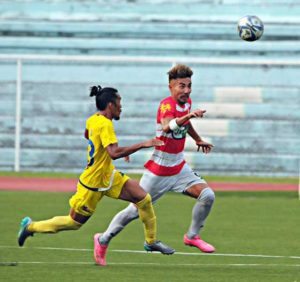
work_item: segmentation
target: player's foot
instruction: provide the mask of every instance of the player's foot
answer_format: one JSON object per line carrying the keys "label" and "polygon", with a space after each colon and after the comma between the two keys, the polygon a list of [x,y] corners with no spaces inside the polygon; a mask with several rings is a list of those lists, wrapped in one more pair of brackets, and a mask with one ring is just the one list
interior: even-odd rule
{"label": "player's foot", "polygon": [[154,251],[161,252],[163,254],[170,255],[174,253],[175,251],[175,250],[165,244],[160,241],[155,241],[154,243],[150,244],[149,244],[146,242],[144,242],[144,249],[148,252],[156,252]]}
{"label": "player's foot", "polygon": [[198,235],[194,237],[191,239],[188,238],[186,234],[184,236],[184,244],[189,246],[193,246],[197,248],[203,252],[207,253],[211,253],[215,251],[215,247],[202,240]]}
{"label": "player's foot", "polygon": [[23,246],[27,237],[32,236],[33,236],[33,232],[28,231],[27,229],[28,225],[32,222],[32,219],[30,217],[27,217],[23,218],[20,224],[20,229],[18,235],[18,242],[19,246]]}
{"label": "player's foot", "polygon": [[94,235],[94,257],[95,261],[98,265],[105,266],[106,266],[106,254],[108,246],[108,245],[101,244],[99,240],[102,234],[98,233]]}

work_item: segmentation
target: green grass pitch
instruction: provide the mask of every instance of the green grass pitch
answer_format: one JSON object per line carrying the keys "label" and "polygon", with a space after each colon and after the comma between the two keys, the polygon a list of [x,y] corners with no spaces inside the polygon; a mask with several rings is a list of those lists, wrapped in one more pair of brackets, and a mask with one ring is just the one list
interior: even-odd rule
{"label": "green grass pitch", "polygon": [[107,257],[108,267],[95,266],[93,258],[93,234],[104,230],[114,214],[126,206],[125,202],[104,198],[100,203],[94,216],[78,231],[62,232],[54,235],[46,234],[37,234],[28,240],[23,248],[18,248],[16,238],[20,221],[25,216],[30,216],[36,220],[45,219],[57,215],[64,215],[68,213],[68,200],[71,195],[67,193],[23,192],[0,191],[1,222],[0,249],[0,276],[2,281],[139,281],[278,281],[300,281],[300,236],[299,213],[300,203],[296,192],[216,192],[216,200],[212,212],[202,233],[202,237],[216,246],[217,252],[211,255],[203,254],[193,248],[185,246],[182,242],[182,238],[189,225],[194,200],[181,195],[168,194],[155,205],[158,222],[158,235],[160,239],[176,249],[177,253],[171,256],[143,252],[143,229],[139,219],[133,222],[111,242]]}

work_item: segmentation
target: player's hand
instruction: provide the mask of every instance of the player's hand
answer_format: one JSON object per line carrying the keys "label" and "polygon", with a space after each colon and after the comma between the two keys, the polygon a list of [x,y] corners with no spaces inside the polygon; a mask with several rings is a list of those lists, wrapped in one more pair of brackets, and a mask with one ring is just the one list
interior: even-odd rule
{"label": "player's hand", "polygon": [[192,118],[202,118],[204,114],[206,111],[207,110],[197,109],[189,113],[191,119]]}
{"label": "player's hand", "polygon": [[158,139],[154,138],[149,140],[148,140],[143,143],[144,147],[144,148],[148,148],[158,146],[163,146],[164,144],[164,142]]}
{"label": "player's hand", "polygon": [[199,149],[201,148],[203,153],[208,154],[206,153],[210,153],[210,152],[214,146],[211,144],[202,140],[200,141],[196,141],[196,144],[198,147],[197,151],[201,150]]}
{"label": "player's hand", "polygon": [[130,161],[130,156],[125,156],[124,159],[125,162],[129,163]]}

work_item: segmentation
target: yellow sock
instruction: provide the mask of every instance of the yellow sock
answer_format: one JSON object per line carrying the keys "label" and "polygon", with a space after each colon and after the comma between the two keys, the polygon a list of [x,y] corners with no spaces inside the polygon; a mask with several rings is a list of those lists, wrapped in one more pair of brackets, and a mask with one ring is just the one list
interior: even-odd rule
{"label": "yellow sock", "polygon": [[54,217],[51,219],[42,221],[32,222],[28,227],[28,231],[32,232],[43,233],[56,233],[60,231],[67,230],[76,230],[80,228],[81,224],[74,221],[69,215],[67,216],[58,216]]}
{"label": "yellow sock", "polygon": [[151,200],[151,198],[150,194],[147,194],[145,198],[136,204],[136,205],[138,209],[139,216],[142,221],[144,225],[144,230],[146,242],[150,244],[154,243],[156,240],[156,231],[157,233],[156,226],[156,218]]}

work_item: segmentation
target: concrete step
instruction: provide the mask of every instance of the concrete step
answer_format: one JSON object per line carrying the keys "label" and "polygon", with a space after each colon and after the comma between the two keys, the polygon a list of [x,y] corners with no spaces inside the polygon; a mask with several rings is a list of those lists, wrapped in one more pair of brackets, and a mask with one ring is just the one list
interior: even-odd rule
{"label": "concrete step", "polygon": [[230,21],[234,21],[247,13],[259,15],[265,21],[270,21],[275,18],[279,17],[286,22],[299,19],[299,0],[291,0],[283,1],[275,0],[271,2],[260,1],[243,2],[242,6],[240,1],[216,1],[214,0],[200,1],[164,1],[159,0],[127,2],[98,0],[94,1],[90,0],[86,1],[72,1],[68,0],[62,1],[18,1],[17,3],[7,0],[1,2],[0,11],[1,17],[7,19],[53,20],[68,21],[103,21],[107,20],[114,21],[135,21],[138,19],[142,21],[176,21],[191,22],[195,21],[200,22],[207,20],[217,20],[226,22]]}
{"label": "concrete step", "polygon": [[[218,119],[198,119],[196,120],[191,120],[196,130],[204,136],[245,136],[252,137],[257,136],[273,138],[280,136],[284,136],[284,138],[299,138],[300,126],[300,121],[285,121],[259,120]],[[22,122],[22,133],[27,134],[71,134],[83,134],[85,126],[85,117],[55,117],[57,116],[50,117],[23,117]],[[141,118],[127,118],[127,119],[119,122],[115,122],[115,129],[118,135],[130,135],[135,136],[137,131],[142,136],[154,135],[155,129],[155,120],[150,121],[149,119]],[[0,117],[0,133],[14,133],[15,122],[13,117]]]}
{"label": "concrete step", "polygon": [[[209,39],[218,41],[223,40],[241,41],[237,35],[237,24],[238,16],[235,19],[230,22],[221,22],[209,20],[201,22],[160,21],[144,21],[137,19],[135,21],[127,22],[123,20],[117,21],[83,21],[66,21],[26,19],[22,20],[18,19],[12,20],[0,20],[0,36],[37,37],[53,37],[82,38],[120,38],[124,39],[128,38],[153,39],[173,39],[207,40]],[[267,24],[267,32],[264,33],[263,41],[274,40],[280,42],[286,40],[298,40],[300,36],[299,24],[279,24],[275,21]]]}
{"label": "concrete step", "polygon": [[[216,103],[200,102],[198,103],[193,103],[193,109],[201,108],[206,110],[205,118],[238,119],[254,119],[271,120],[275,121],[279,120],[300,121],[300,116],[299,105],[295,104],[291,104],[283,105],[278,103],[266,104],[262,103],[258,104],[252,103]],[[75,112],[77,116],[86,116],[95,112],[96,110],[94,99],[87,100],[85,101],[50,101],[45,104],[45,100],[41,101],[23,101],[21,110],[22,112],[22,117],[41,116],[72,117]],[[153,102],[143,101],[135,102],[125,99],[122,102],[122,119],[133,118],[148,118],[150,122],[156,118],[156,114],[159,102]],[[1,116],[14,116],[16,109],[15,101],[9,101],[1,100],[4,102],[0,104],[0,110]]]}
{"label": "concrete step", "polygon": [[[214,146],[212,153],[252,154],[291,155],[300,151],[300,138],[285,138],[284,141],[279,137],[275,138],[263,137],[265,138],[255,137],[227,136],[223,137],[209,136],[211,137],[202,136],[206,141],[212,143]],[[41,149],[48,150],[61,149],[63,148],[67,150],[85,150],[87,147],[87,141],[83,136],[83,134],[67,135],[49,135],[27,134],[21,134],[21,149]],[[122,146],[128,146],[153,137],[152,134],[142,136],[118,135],[119,145]],[[0,148],[14,149],[15,144],[15,139],[14,134],[0,134]],[[196,153],[197,148],[194,141],[189,136],[186,141],[185,152]],[[285,146],[283,142],[290,145]]]}
{"label": "concrete step", "polygon": [[[201,155],[187,152],[185,155],[188,163],[197,171],[201,174],[243,174],[259,176],[264,175],[289,176],[298,176],[299,159],[297,156],[285,155],[275,155],[247,154],[218,153],[206,155]],[[76,170],[78,172],[82,171],[86,164],[85,155],[86,151],[73,151],[71,154],[69,150],[40,150],[24,149],[21,153],[21,170],[60,171],[72,171]],[[115,161],[116,167],[123,172],[138,171],[142,171],[144,162],[148,160],[151,154],[151,150],[136,152],[131,158],[131,162],[127,163],[122,159]],[[14,159],[14,154],[13,149],[4,149],[0,148],[0,155],[5,155],[6,159],[0,159],[0,170],[4,167],[13,169]]]}
{"label": "concrete step", "polygon": [[[291,87],[287,86],[283,87],[270,86],[260,87],[232,87],[208,86],[194,85],[191,96],[194,104],[199,103],[209,103],[213,102],[220,103],[241,103],[254,104],[265,103],[285,104],[291,104],[295,105],[300,104],[300,87]],[[79,102],[84,104],[89,101],[89,89],[93,83],[83,82],[84,83],[76,82],[71,83],[39,82],[22,82],[23,102],[33,102],[41,100],[41,93],[43,93],[43,101],[50,103],[62,101],[66,102]],[[113,86],[118,89],[122,96],[124,103],[130,103],[143,102],[156,103],[165,97],[171,95],[166,84],[159,85],[155,84],[143,84],[135,83],[133,84],[114,84]],[[0,83],[0,97],[1,101],[14,102],[16,93],[16,81],[5,81]],[[67,93],[73,93],[69,96]]]}
{"label": "concrete step", "polygon": [[[114,63],[110,62],[96,63],[84,63],[38,62],[34,63],[26,62],[23,67],[23,82],[68,84],[79,83],[85,83],[88,85],[102,84],[103,85],[132,85],[163,86],[167,89],[167,72],[172,65],[168,63]],[[247,65],[207,65],[203,64],[199,65],[190,64],[194,71],[193,80],[193,85],[197,88],[205,86],[240,87],[270,87],[270,85],[274,88],[279,87],[300,88],[299,71],[299,67],[290,65],[283,66]],[[16,80],[16,63],[0,63],[0,83]]]}
{"label": "concrete step", "polygon": [[106,38],[84,38],[62,37],[43,37],[21,36],[0,36],[0,53],[23,54],[57,54],[74,55],[78,54],[91,55],[118,55],[149,56],[155,55],[160,56],[214,56],[218,57],[229,56],[235,56],[248,57],[246,56],[270,57],[278,59],[278,56],[299,56],[300,51],[298,46],[299,38],[277,42],[273,41],[258,41],[251,44],[239,39],[234,29],[233,34],[237,41],[226,39],[211,40],[207,37],[204,39],[177,39],[168,37],[164,38]]}

